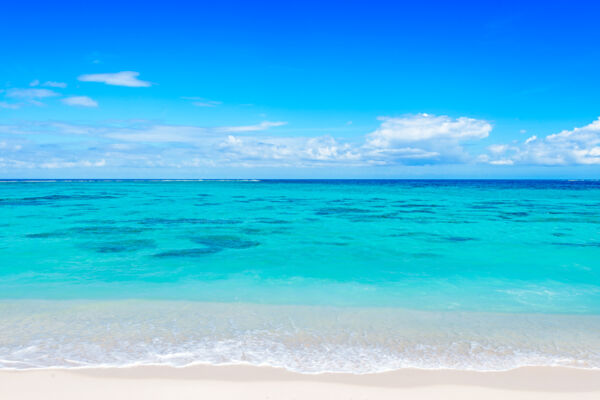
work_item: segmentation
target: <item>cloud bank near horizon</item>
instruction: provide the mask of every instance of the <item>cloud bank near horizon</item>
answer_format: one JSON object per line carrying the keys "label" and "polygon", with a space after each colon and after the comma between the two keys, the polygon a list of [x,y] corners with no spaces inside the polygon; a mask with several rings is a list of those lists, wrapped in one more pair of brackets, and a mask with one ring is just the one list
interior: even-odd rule
{"label": "cloud bank near horizon", "polygon": [[[425,113],[398,117],[379,117],[379,126],[359,139],[351,140],[326,134],[315,136],[290,136],[277,134],[276,130],[286,125],[285,121],[264,121],[249,125],[206,127],[162,124],[145,121],[124,121],[93,125],[75,124],[64,122],[31,122],[9,125],[0,125],[0,168],[11,170],[15,169],[121,168],[203,168],[222,167],[245,168],[282,168],[359,167],[445,165],[451,164],[528,165],[585,165],[600,164],[600,118],[588,125],[538,138],[533,136],[520,143],[495,144],[488,147],[485,153],[475,154],[469,147],[491,137],[492,125],[487,121],[465,117],[437,116]],[[93,99],[81,96],[64,99],[69,105],[95,107]]]}
{"label": "cloud bank near horizon", "polygon": [[600,118],[585,126],[563,131],[543,137],[531,136],[521,143],[497,144],[488,147],[489,154],[480,155],[480,161],[498,165],[513,165],[517,164],[557,166],[572,165],[600,165]]}

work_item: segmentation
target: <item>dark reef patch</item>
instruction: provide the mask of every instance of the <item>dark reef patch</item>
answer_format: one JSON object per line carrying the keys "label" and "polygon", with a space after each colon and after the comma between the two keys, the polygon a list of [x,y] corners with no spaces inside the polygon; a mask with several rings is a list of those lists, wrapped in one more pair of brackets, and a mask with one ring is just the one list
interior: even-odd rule
{"label": "dark reef patch", "polygon": [[364,214],[369,213],[369,210],[351,207],[326,207],[315,210],[315,214],[325,216],[331,215],[339,215],[360,214]]}
{"label": "dark reef patch", "polygon": [[446,220],[438,219],[436,220],[440,223],[449,224],[471,224],[476,223],[479,221],[465,220],[464,219],[458,220]]}
{"label": "dark reef patch", "polygon": [[217,253],[221,251],[221,249],[204,247],[205,248],[197,248],[174,250],[166,251],[154,254],[153,257],[158,258],[195,258]]}
{"label": "dark reef patch", "polygon": [[253,220],[256,221],[254,222],[269,224],[288,224],[291,222],[289,221],[280,219],[268,218],[257,218]]}
{"label": "dark reef patch", "polygon": [[106,195],[57,195],[40,196],[17,198],[6,198],[0,199],[0,206],[21,206],[44,205],[51,204],[55,202],[73,200],[90,200],[111,199],[118,198],[118,196]]}
{"label": "dark reef patch", "polygon": [[454,242],[461,242],[474,241],[478,240],[478,239],[470,237],[458,236],[442,236],[441,239],[445,241]]}
{"label": "dark reef patch", "polygon": [[424,232],[422,232],[404,231],[406,232],[399,232],[388,235],[390,237],[427,237],[436,236],[432,233]]}
{"label": "dark reef patch", "polygon": [[258,246],[261,244],[255,241],[247,240],[240,238],[236,236],[224,235],[212,235],[210,236],[194,237],[189,239],[195,243],[204,245],[209,248],[220,249],[246,249]]}
{"label": "dark reef patch", "polygon": [[137,227],[126,227],[104,226],[83,226],[81,227],[74,227],[69,229],[69,233],[70,232],[83,235],[99,235],[122,234],[131,234],[140,233],[146,231],[146,229]]}
{"label": "dark reef patch", "polygon": [[505,219],[510,219],[516,217],[526,217],[530,215],[528,212],[506,212],[506,211],[499,214],[499,217]]}
{"label": "dark reef patch", "polygon": [[244,228],[240,229],[241,232],[247,234],[257,234],[266,233],[266,231],[262,229],[257,228],[247,227],[248,228]]}
{"label": "dark reef patch", "polygon": [[373,215],[365,214],[347,215],[341,217],[353,222],[372,222],[380,220],[399,220],[404,218],[400,216],[395,213],[387,213],[385,214],[371,214]]}
{"label": "dark reef patch", "polygon": [[404,232],[399,232],[388,235],[390,237],[398,237],[419,238],[426,239],[431,241],[442,242],[460,242],[475,241],[479,239],[465,236],[451,235],[444,235],[436,233],[430,232],[416,232],[406,231]]}
{"label": "dark reef patch", "polygon": [[55,238],[68,236],[68,233],[64,231],[55,231],[51,232],[46,232],[36,233],[26,234],[25,237],[30,238]]}
{"label": "dark reef patch", "polygon": [[303,243],[308,243],[313,245],[317,245],[336,246],[347,246],[351,243],[345,242],[336,242],[318,241],[313,241],[309,242],[305,242]]}
{"label": "dark reef patch", "polygon": [[437,204],[416,203],[415,203],[402,203],[404,204],[399,204],[395,205],[395,207],[402,208],[430,208],[441,207],[441,205]]}
{"label": "dark reef patch", "polygon": [[113,253],[132,252],[144,249],[155,248],[156,244],[153,240],[145,239],[134,239],[132,240],[123,240],[107,242],[96,242],[83,244],[82,247],[89,249],[98,253]]}
{"label": "dark reef patch", "polygon": [[111,219],[86,219],[84,220],[78,220],[77,223],[90,225],[103,224],[110,225],[114,224],[123,223],[124,221],[117,220]]}
{"label": "dark reef patch", "polygon": [[573,247],[600,247],[600,242],[592,242],[582,243],[562,242],[552,242],[551,244],[556,246]]}
{"label": "dark reef patch", "polygon": [[118,196],[104,194],[92,195],[85,195],[74,195],[49,195],[45,196],[29,197],[23,198],[23,200],[48,200],[52,201],[63,200],[88,200],[105,199],[109,199],[118,198]]}

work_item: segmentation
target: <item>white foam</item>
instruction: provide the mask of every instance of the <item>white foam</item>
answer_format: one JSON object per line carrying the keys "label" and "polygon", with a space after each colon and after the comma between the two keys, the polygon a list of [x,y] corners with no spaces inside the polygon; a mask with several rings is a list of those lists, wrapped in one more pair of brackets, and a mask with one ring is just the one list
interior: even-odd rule
{"label": "white foam", "polygon": [[231,364],[268,365],[305,373],[338,372],[361,373],[380,372],[404,368],[480,370],[503,370],[525,366],[563,366],[600,369],[600,316],[584,316],[412,311],[392,308],[346,308],[153,301],[83,302],[73,301],[37,302],[33,301],[0,302],[0,368],[18,369],[64,367],[69,368],[144,365],[167,365],[179,367],[196,364]]}

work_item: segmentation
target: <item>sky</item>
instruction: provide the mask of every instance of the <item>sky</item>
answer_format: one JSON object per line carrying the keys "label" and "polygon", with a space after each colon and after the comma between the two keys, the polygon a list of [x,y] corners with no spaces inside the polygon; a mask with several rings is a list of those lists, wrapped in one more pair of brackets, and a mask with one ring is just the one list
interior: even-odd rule
{"label": "sky", "polygon": [[3,2],[0,13],[0,178],[567,178],[600,178],[600,2],[590,1],[410,1],[307,1],[92,2],[42,1]]}

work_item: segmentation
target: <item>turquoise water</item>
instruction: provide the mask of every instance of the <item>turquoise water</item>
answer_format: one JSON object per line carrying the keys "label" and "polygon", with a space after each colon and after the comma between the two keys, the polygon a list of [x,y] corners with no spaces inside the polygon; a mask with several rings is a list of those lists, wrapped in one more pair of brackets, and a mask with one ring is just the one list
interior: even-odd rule
{"label": "turquoise water", "polygon": [[525,365],[563,365],[600,369],[600,182],[552,181],[58,181],[54,182],[0,182],[0,367],[15,368],[152,363],[182,365],[198,362],[269,364],[305,372],[335,371],[368,372],[407,367],[477,369],[502,369]]}

